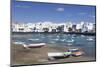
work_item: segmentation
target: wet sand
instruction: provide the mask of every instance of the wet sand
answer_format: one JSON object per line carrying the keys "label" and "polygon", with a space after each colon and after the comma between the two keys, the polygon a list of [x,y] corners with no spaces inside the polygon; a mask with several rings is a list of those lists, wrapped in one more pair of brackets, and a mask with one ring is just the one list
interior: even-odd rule
{"label": "wet sand", "polygon": [[39,48],[37,48],[25,49],[22,45],[18,45],[12,44],[11,47],[11,65],[22,65],[37,64],[43,64],[54,63],[67,62],[65,63],[69,62],[73,62],[84,61],[93,61],[96,59],[93,57],[89,57],[84,55],[79,57],[72,57],[61,59],[54,60],[52,61],[48,60],[48,54],[47,56],[48,52],[63,52],[67,50],[68,48],[69,47],[65,47],[61,46],[63,47],[59,46],[47,45],[43,47]]}

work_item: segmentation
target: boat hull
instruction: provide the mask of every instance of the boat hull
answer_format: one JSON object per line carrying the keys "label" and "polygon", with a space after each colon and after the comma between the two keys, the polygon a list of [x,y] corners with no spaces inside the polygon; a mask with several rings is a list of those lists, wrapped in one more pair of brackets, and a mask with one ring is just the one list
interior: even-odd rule
{"label": "boat hull", "polygon": [[37,44],[30,44],[28,45],[24,44],[22,45],[26,48],[38,48],[42,47],[46,45],[45,43],[41,43]]}
{"label": "boat hull", "polygon": [[46,45],[39,45],[37,46],[26,46],[29,48],[40,48]]}

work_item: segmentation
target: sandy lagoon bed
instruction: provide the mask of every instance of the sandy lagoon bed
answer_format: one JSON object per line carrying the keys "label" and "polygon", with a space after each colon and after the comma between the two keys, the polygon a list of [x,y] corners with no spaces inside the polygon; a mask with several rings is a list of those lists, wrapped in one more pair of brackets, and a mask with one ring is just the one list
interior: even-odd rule
{"label": "sandy lagoon bed", "polygon": [[48,52],[63,52],[67,50],[67,49],[71,47],[67,47],[61,46],[63,47],[59,46],[47,45],[43,47],[39,48],[25,49],[22,45],[18,45],[12,44],[11,47],[11,65],[22,65],[37,64],[43,64],[54,63],[67,62],[65,63],[71,62],[86,61],[93,61],[96,59],[93,57],[89,57],[84,55],[79,57],[72,57],[61,59],[54,60],[52,61],[48,60],[48,54],[47,56]]}

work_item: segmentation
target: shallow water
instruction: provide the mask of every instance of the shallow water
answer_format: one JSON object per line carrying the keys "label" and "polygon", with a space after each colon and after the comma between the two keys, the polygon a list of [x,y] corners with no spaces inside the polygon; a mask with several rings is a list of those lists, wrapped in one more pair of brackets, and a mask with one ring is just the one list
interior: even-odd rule
{"label": "shallow water", "polygon": [[73,34],[75,35],[65,34],[13,34],[12,37],[12,42],[23,42],[27,44],[34,43],[45,43],[49,45],[63,46],[68,47],[75,47],[82,48],[85,52],[87,56],[95,57],[95,51],[96,47],[95,40],[95,36],[91,36],[77,35]]}

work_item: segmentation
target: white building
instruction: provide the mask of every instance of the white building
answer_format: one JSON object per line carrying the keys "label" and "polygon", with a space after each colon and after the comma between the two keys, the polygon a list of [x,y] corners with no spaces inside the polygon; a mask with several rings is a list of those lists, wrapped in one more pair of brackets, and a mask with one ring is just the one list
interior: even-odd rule
{"label": "white building", "polygon": [[90,33],[93,29],[93,23],[88,23],[87,28],[87,29]]}
{"label": "white building", "polygon": [[[12,31],[15,32],[45,32],[46,29],[48,32],[59,32],[59,30],[56,29],[59,27],[63,28],[60,30],[60,32],[69,32],[69,28],[72,28],[73,24],[71,22],[63,23],[55,23],[47,21],[48,22],[44,22],[32,23],[19,23],[21,24],[17,23],[12,23]],[[85,32],[86,31],[91,32],[94,28],[94,24],[92,23],[88,23],[82,22],[75,25],[76,24],[74,24],[76,28],[74,31],[75,33],[75,30],[81,30],[81,32]],[[73,31],[73,30],[72,29],[72,31]]]}
{"label": "white building", "polygon": [[81,24],[76,24],[76,29],[82,29],[82,28]]}

